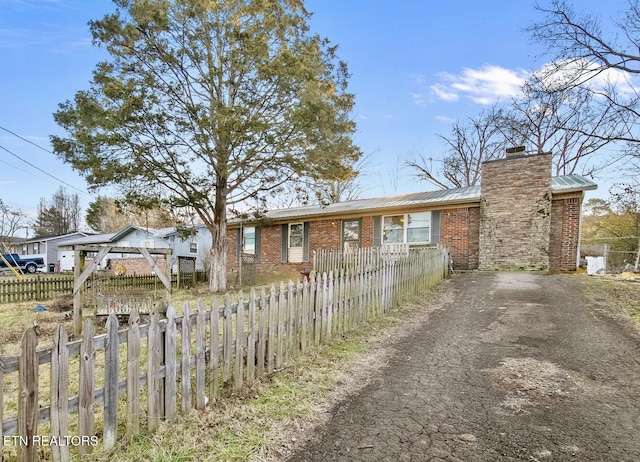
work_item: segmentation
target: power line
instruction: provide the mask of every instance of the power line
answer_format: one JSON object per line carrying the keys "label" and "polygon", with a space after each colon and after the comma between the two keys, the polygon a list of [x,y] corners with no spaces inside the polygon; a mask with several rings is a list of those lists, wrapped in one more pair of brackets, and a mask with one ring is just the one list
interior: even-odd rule
{"label": "power line", "polygon": [[0,163],[7,165],[15,169],[23,172],[36,178],[42,179],[43,178],[27,170],[0,159]]}
{"label": "power line", "polygon": [[40,168],[16,154],[11,151],[3,146],[0,145],[0,148],[33,168],[61,183],[71,188],[72,189],[77,191],[84,195],[88,195],[85,192],[68,183],[53,175]]}
{"label": "power line", "polygon": [[53,152],[31,141],[4,127],[0,126],[0,129],[30,144],[48,153],[53,154],[55,154]]}

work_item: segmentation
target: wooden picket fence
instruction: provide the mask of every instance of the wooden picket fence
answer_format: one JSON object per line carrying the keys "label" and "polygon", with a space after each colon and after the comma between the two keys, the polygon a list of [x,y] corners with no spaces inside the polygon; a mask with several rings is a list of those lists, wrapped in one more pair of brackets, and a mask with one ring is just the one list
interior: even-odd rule
{"label": "wooden picket fence", "polygon": [[[185,301],[182,317],[177,317],[174,306],[169,306],[164,320],[155,312],[144,323],[135,311],[121,327],[115,314],[109,316],[105,334],[96,335],[93,319],[85,319],[81,340],[70,341],[62,324],[56,330],[53,348],[38,350],[36,332],[30,328],[23,336],[20,357],[0,357],[0,443],[0,458],[16,455],[20,461],[34,461],[42,451],[50,451],[53,461],[68,461],[75,452],[81,456],[100,443],[107,450],[113,448],[118,438],[135,438],[144,424],[153,431],[161,420],[170,421],[194,408],[201,410],[220,398],[226,386],[237,390],[281,368],[291,359],[354,329],[363,322],[387,312],[406,295],[422,292],[432,287],[446,276],[449,258],[445,250],[419,252],[360,272],[313,274],[310,281],[281,283],[258,291],[252,289],[247,299],[240,293],[235,304],[227,293],[224,302],[199,300],[195,307]],[[48,387],[39,385],[40,381],[48,383]]]}
{"label": "wooden picket fence", "polygon": [[379,247],[361,248],[353,250],[329,249],[318,249],[313,251],[313,270],[318,273],[340,270],[360,272],[369,268],[374,268],[379,266],[386,262],[407,258],[412,253],[418,253],[428,251],[441,251],[443,247],[439,245],[415,247],[412,247],[407,244],[389,244]]}
{"label": "wooden picket fence", "polygon": [[[61,295],[69,295],[73,293],[74,278],[72,274],[63,274],[51,275],[43,274],[34,276],[28,275],[22,280],[11,277],[0,278],[0,303],[6,303],[26,301],[41,301],[51,299]],[[85,283],[85,290],[91,290],[96,286],[107,286],[112,290],[135,289],[141,288],[152,289],[160,284],[156,275],[125,275],[121,276],[103,275],[98,278],[89,278]],[[197,271],[192,273],[173,274],[171,281],[173,288],[191,287],[199,283],[208,281],[205,271]]]}

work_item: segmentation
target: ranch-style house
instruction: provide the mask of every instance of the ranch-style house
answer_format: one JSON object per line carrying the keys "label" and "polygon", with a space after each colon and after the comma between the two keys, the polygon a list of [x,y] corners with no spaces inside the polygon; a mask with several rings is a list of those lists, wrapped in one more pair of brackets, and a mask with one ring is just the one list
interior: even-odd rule
{"label": "ranch-style house", "polygon": [[443,245],[450,249],[455,269],[574,271],[579,265],[581,207],[585,191],[598,188],[594,182],[580,175],[551,176],[552,154],[528,154],[518,150],[507,150],[506,158],[483,163],[481,186],[409,194],[337,203],[326,206],[309,206],[269,211],[260,221],[230,222],[228,226],[228,267],[230,271],[238,271],[241,254],[243,265],[249,264],[259,271],[297,270],[303,272],[311,269],[314,249],[348,249],[402,244],[411,247]]}

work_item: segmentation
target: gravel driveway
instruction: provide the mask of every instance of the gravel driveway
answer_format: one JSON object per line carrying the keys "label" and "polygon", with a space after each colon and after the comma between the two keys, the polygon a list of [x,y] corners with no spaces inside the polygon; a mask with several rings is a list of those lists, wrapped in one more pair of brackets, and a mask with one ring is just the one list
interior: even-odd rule
{"label": "gravel driveway", "polygon": [[430,313],[416,318],[417,327],[395,343],[387,365],[374,373],[367,385],[358,392],[336,405],[327,424],[317,430],[316,436],[292,455],[290,461],[535,461],[639,461],[640,456],[640,334],[626,321],[612,318],[602,304],[586,303],[580,276],[519,273],[465,273],[456,275],[446,286],[435,307],[425,308]]}

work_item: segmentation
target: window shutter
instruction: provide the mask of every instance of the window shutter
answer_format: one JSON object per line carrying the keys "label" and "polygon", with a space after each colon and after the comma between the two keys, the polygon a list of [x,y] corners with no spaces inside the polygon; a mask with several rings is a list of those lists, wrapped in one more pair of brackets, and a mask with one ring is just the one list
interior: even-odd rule
{"label": "window shutter", "polygon": [[288,259],[288,225],[284,223],[281,227],[282,231],[282,236],[281,261],[282,263],[286,263]]}
{"label": "window shutter", "polygon": [[309,262],[310,260],[309,255],[310,251],[309,238],[309,231],[310,223],[308,222],[304,222],[303,225],[303,262]]}
{"label": "window shutter", "polygon": [[236,234],[237,238],[236,239],[236,262],[239,263],[240,261],[241,254],[242,250],[242,228],[238,228]]}
{"label": "window shutter", "polygon": [[436,244],[440,242],[440,211],[431,211],[431,238],[430,242]]}
{"label": "window shutter", "polygon": [[260,260],[260,232],[261,228],[257,227],[255,229],[255,261],[257,264]]}
{"label": "window shutter", "polygon": [[380,247],[382,243],[382,216],[373,216],[373,247]]}

